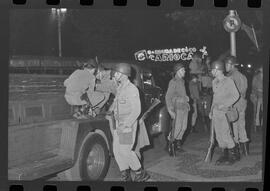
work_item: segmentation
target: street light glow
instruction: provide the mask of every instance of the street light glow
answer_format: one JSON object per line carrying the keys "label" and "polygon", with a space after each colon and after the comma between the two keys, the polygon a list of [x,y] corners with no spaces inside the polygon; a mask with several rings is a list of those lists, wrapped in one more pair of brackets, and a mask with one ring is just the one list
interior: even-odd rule
{"label": "street light glow", "polygon": [[52,13],[56,14],[54,13],[58,12],[65,13],[67,12],[67,8],[59,8],[61,9],[57,8],[53,8],[51,9]]}
{"label": "street light glow", "polygon": [[241,67],[243,67],[243,64],[241,64]]}
{"label": "street light glow", "polygon": [[248,64],[248,68],[251,68],[251,66],[252,65]]}
{"label": "street light glow", "polygon": [[61,7],[60,12],[65,13],[67,12],[67,8],[62,8]]}

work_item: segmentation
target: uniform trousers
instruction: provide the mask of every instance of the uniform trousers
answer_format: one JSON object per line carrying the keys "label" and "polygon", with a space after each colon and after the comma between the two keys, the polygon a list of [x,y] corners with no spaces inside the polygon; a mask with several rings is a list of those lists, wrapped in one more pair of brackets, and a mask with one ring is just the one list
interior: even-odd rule
{"label": "uniform trousers", "polygon": [[262,125],[263,121],[264,120],[260,120],[260,111],[264,110],[263,109],[263,102],[262,98],[258,98],[255,105],[256,107],[255,121],[255,125],[258,126]]}
{"label": "uniform trousers", "polygon": [[247,137],[247,135],[245,127],[245,110],[241,111],[237,110],[239,111],[239,117],[237,121],[233,123],[233,129],[234,141],[237,143],[241,142],[242,143],[248,142],[250,140]]}
{"label": "uniform trousers", "polygon": [[219,147],[223,148],[227,148],[230,149],[235,147],[235,143],[234,142],[232,133],[233,133],[229,123],[228,123],[225,113],[226,115],[226,112],[221,110],[213,109],[212,120],[212,125],[213,125],[216,136],[216,139],[219,145]]}
{"label": "uniform trousers", "polygon": [[198,115],[197,104],[197,100],[193,100],[193,105],[192,103],[193,108],[192,119],[191,123],[192,127],[195,126]]}
{"label": "uniform trousers", "polygon": [[182,140],[184,134],[187,128],[188,112],[188,110],[184,110],[176,109],[175,114],[176,114],[175,119],[175,124],[174,139],[178,140]]}
{"label": "uniform trousers", "polygon": [[122,171],[130,168],[135,171],[140,169],[141,168],[141,164],[139,159],[135,152],[132,149],[134,142],[136,134],[136,132],[137,131],[133,130],[133,139],[132,144],[120,144],[119,139],[119,135],[117,131],[118,130],[113,130],[113,150],[114,156],[119,167],[120,171]]}

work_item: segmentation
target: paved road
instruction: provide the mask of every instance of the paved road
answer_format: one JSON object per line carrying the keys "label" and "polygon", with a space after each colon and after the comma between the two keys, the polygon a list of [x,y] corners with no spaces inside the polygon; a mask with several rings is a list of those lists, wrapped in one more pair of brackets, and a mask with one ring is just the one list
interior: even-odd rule
{"label": "paved road", "polygon": [[[245,157],[243,156],[240,161],[231,166],[215,166],[214,163],[221,153],[221,149],[217,148],[216,149],[211,163],[205,163],[203,160],[207,151],[209,137],[208,133],[201,132],[199,133],[193,133],[187,136],[187,138],[184,144],[185,153],[178,153],[175,158],[168,156],[168,155],[164,148],[165,141],[163,140],[162,135],[154,140],[154,148],[150,148],[143,153],[144,157],[144,164],[145,168],[151,175],[151,180],[154,181],[223,181],[252,181],[256,182],[262,180],[262,137],[261,133],[252,134],[251,138],[252,142],[250,144],[250,156]],[[112,163],[108,174],[105,180],[114,181],[118,181],[120,176],[118,168],[114,160],[112,158]]]}
{"label": "paved road", "polygon": [[[190,133],[185,140],[183,147],[186,152],[178,153],[176,157],[170,157],[164,149],[165,147],[165,139],[163,135],[161,135],[153,139],[152,146],[146,148],[143,154],[143,161],[144,167],[151,175],[151,181],[209,181],[213,182],[218,181],[244,181],[257,182],[262,179],[262,142],[263,138],[261,132],[251,133],[250,156],[246,157],[243,156],[240,161],[231,166],[215,166],[214,163],[221,153],[221,149],[216,147],[212,162],[207,164],[203,160],[207,151],[207,148],[209,144],[209,133],[201,131],[197,133]],[[109,171],[104,181],[120,181],[120,172],[114,159],[112,157]],[[65,180],[64,176],[53,178],[52,180]]]}

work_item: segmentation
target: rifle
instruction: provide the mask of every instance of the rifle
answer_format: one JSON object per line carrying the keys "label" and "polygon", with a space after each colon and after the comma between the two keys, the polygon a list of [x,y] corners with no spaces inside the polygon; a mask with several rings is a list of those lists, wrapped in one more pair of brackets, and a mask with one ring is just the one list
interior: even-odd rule
{"label": "rifle", "polygon": [[205,158],[204,161],[209,163],[210,162],[211,162],[214,151],[215,145],[215,132],[214,127],[212,122],[211,121],[211,125],[210,140],[210,145],[209,145],[207,153]]}
{"label": "rifle", "polygon": [[84,111],[82,111],[84,115],[92,115],[90,116],[95,117],[96,115],[95,111],[93,110],[95,109],[91,103],[86,92],[81,96],[81,99],[86,101],[88,103],[84,105],[82,109]]}
{"label": "rifle", "polygon": [[234,133],[232,125],[232,122],[230,122],[227,115],[225,114],[226,119],[230,130],[230,135],[231,133],[232,138],[234,138]]}

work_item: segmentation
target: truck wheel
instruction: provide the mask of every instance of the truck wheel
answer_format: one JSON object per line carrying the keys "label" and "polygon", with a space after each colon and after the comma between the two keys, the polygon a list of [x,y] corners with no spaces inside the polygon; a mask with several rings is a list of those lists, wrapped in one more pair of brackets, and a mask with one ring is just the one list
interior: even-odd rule
{"label": "truck wheel", "polygon": [[107,174],[110,162],[110,158],[108,149],[106,143],[104,139],[101,135],[97,134],[94,134],[87,139],[82,147],[81,151],[79,155],[79,165],[80,175],[82,180],[103,180]]}

